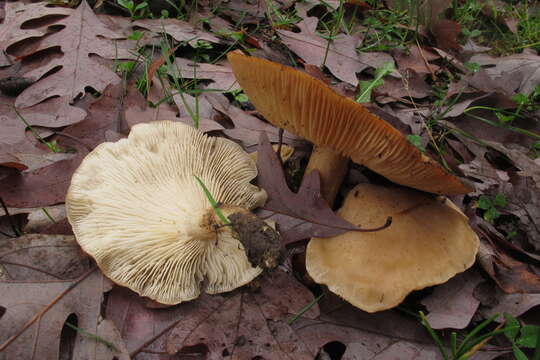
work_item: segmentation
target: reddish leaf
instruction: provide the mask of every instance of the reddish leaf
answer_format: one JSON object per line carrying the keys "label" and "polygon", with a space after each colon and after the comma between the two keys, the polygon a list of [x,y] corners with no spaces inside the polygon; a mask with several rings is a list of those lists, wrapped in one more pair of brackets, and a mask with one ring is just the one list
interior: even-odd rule
{"label": "reddish leaf", "polygon": [[[172,354],[183,353],[204,353],[206,359],[220,359],[226,356],[236,359],[249,359],[258,355],[268,359],[312,359],[316,350],[307,349],[285,322],[290,317],[313,299],[312,294],[289,275],[277,270],[260,278],[260,290],[254,292],[247,289],[240,289],[225,295],[203,295],[196,300],[164,309],[156,309],[145,307],[143,299],[123,289],[114,289],[110,296],[107,311],[107,318],[112,319],[119,329],[132,356],[139,360],[156,359],[152,354],[146,351]],[[318,316],[318,309],[316,305],[303,316],[312,319]]]}
{"label": "reddish leaf", "polygon": [[438,46],[445,50],[449,50],[460,51],[462,47],[458,42],[457,38],[461,31],[461,25],[455,21],[444,19],[439,20],[430,27],[430,29],[434,36],[437,42]]}
{"label": "reddish leaf", "polygon": [[312,237],[325,237],[334,236],[352,230],[360,229],[339,217],[333,212],[321,195],[320,190],[320,180],[318,172],[313,172],[305,178],[299,190],[296,194],[289,189],[286,183],[283,170],[279,161],[270,144],[266,134],[262,133],[260,137],[257,164],[259,172],[257,184],[268,192],[268,199],[263,208],[274,214],[283,215],[287,217],[278,216],[273,219],[279,224],[278,230],[287,244],[295,241]]}
{"label": "reddish leaf", "polygon": [[0,188],[0,197],[2,197],[8,206],[17,207],[37,207],[63,203],[69,186],[72,175],[79,165],[86,152],[84,151],[77,154],[77,156],[71,159],[59,161],[51,165],[35,170],[21,174],[16,175],[12,175],[2,180],[2,185]]}

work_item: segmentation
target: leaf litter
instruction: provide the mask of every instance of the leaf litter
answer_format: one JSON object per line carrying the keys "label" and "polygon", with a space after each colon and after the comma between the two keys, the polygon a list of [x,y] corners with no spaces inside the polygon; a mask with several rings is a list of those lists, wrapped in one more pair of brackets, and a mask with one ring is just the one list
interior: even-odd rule
{"label": "leaf litter", "polygon": [[[280,140],[279,131],[261,118],[246,102],[236,101],[235,94],[208,90],[238,90],[227,63],[218,61],[229,48],[256,46],[256,53],[290,65],[293,59],[306,67],[326,65],[317,76],[355,96],[352,86],[369,79],[387,61],[399,67],[373,90],[374,100],[385,108],[369,107],[409,135],[421,136],[422,145],[436,151],[475,185],[475,192],[458,201],[483,240],[477,267],[440,286],[409,297],[402,306],[402,310],[426,308],[433,329],[464,328],[495,313],[507,312],[515,316],[538,313],[540,306],[538,197],[540,182],[538,155],[538,110],[534,108],[538,75],[537,56],[533,50],[504,57],[494,57],[485,43],[461,42],[465,29],[451,18],[450,1],[443,0],[419,7],[423,23],[417,28],[419,37],[398,50],[379,52],[357,52],[365,37],[381,31],[359,25],[369,12],[362,8],[330,41],[319,30],[328,20],[313,3],[264,4],[231,2],[222,13],[213,14],[205,3],[191,13],[191,22],[167,19],[114,20],[103,8],[97,17],[84,0],[76,10],[39,3],[5,2],[5,16],[0,28],[0,78],[27,79],[30,86],[15,96],[3,97],[0,130],[0,197],[9,207],[10,215],[0,211],[0,262],[2,291],[0,325],[13,330],[0,338],[8,354],[25,358],[48,351],[55,359],[67,338],[63,330],[68,317],[78,329],[74,357],[157,359],[169,356],[196,358],[244,358],[249,357],[310,359],[340,354],[342,359],[437,358],[440,354],[416,318],[397,309],[373,315],[359,311],[306,279],[305,269],[290,268],[290,257],[277,269],[261,277],[248,287],[218,296],[204,296],[195,301],[165,308],[112,285],[97,272],[84,273],[91,265],[70,236],[45,235],[51,231],[70,233],[63,212],[51,209],[52,221],[41,208],[63,203],[71,175],[87,151],[105,141],[115,141],[127,135],[134,124],[167,118],[193,125],[192,110],[198,107],[200,129],[213,135],[229,137],[251,152],[259,148],[259,184],[269,192],[269,201],[260,215],[272,215],[287,242],[356,229],[334,215],[333,211],[320,201],[318,178],[315,173],[288,189],[293,174],[302,170],[306,143],[285,132],[283,142],[300,150],[284,172],[268,141],[258,139],[264,133],[274,144]],[[145,61],[143,47],[159,45],[165,33],[183,48],[170,59],[183,72],[170,72],[187,85],[197,78],[197,91],[170,88],[158,70],[145,96],[136,89],[138,72],[124,73],[128,82],[112,69],[112,59]],[[480,197],[504,196],[506,205],[492,208],[497,216],[492,220],[478,204]],[[509,123],[500,122],[500,114],[515,113],[518,104],[512,99],[517,93],[533,100]],[[346,187],[373,177],[360,168],[352,166]],[[314,294],[324,294],[321,300],[292,324],[288,323],[294,314],[314,300]],[[277,25],[294,5],[300,18],[283,25]],[[12,238],[13,223],[21,230],[42,233]],[[491,359],[505,352],[479,352],[472,358]],[[124,40],[134,29],[146,36],[142,41]],[[55,144],[73,153],[52,153],[46,145]],[[10,104],[15,104],[32,129],[17,118]],[[197,22],[202,14],[212,14],[208,27]],[[264,27],[270,17],[271,27],[264,31],[253,30],[251,23]],[[303,248],[297,244],[288,253],[303,253]],[[517,30],[507,18],[495,20]],[[192,54],[207,53],[204,64]],[[45,137],[42,143],[31,134],[34,130]],[[19,304],[32,293],[33,303]],[[95,99],[87,93],[90,88],[97,92]],[[327,3],[338,10],[339,2]],[[511,127],[533,133],[514,132]],[[32,328],[21,332],[24,323]],[[212,34],[205,29],[222,29]]]}

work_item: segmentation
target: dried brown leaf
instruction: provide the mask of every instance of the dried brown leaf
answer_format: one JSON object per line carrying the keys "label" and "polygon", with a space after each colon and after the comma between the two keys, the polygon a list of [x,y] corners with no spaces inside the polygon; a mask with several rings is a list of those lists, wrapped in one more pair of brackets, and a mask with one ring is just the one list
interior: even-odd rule
{"label": "dried brown leaf", "polygon": [[[214,108],[214,109],[230,118],[234,125],[234,128],[222,130],[226,135],[234,139],[241,141],[244,147],[248,150],[254,150],[255,146],[259,143],[259,137],[261,133],[265,133],[269,137],[271,142],[279,142],[278,134],[279,130],[272,125],[257,118],[257,117],[250,115],[241,109],[232,105],[224,95],[216,93],[207,93],[206,98]],[[283,138],[283,142],[292,146],[297,146],[305,143],[294,135],[284,131]]]}
{"label": "dried brown leaf", "polygon": [[[386,62],[393,62],[392,57],[385,53],[380,53],[374,52],[358,54],[356,50],[359,40],[350,35],[338,35],[331,43],[329,49],[325,65],[330,71],[335,76],[339,79],[355,86],[359,83],[356,74],[370,67],[377,68]],[[317,17],[308,17],[296,25],[302,30],[298,33],[284,30],[277,30],[284,44],[301,57],[307,63],[318,66],[321,66],[325,58],[328,41],[322,38],[315,33],[318,21]]]}
{"label": "dried brown leaf", "polygon": [[[114,72],[91,57],[91,55],[97,55],[106,59],[124,59],[134,57],[120,44],[115,42],[111,39],[119,39],[123,36],[108,29],[101,23],[87,3],[83,0],[75,12],[71,15],[59,21],[54,25],[63,25],[63,29],[42,39],[37,48],[32,50],[32,54],[52,47],[60,47],[63,54],[63,57],[57,57],[39,67],[23,75],[28,78],[41,79],[20,94],[15,102],[18,107],[28,107],[55,96],[63,98],[65,103],[70,103],[75,99],[85,94],[85,88],[89,87],[99,92],[103,91],[107,85],[119,83],[120,79]],[[61,69],[51,74],[52,70],[57,68]]]}
{"label": "dried brown leaf", "polygon": [[219,43],[220,41],[217,37],[207,32],[195,29],[194,26],[186,22],[176,19],[170,18],[172,19],[148,19],[138,20],[133,23],[133,26],[146,29],[156,33],[167,33],[179,42],[187,42],[190,44],[196,44],[198,40],[202,40],[214,43]]}
{"label": "dried brown leaf", "polygon": [[181,58],[176,58],[172,69],[170,69],[169,74],[181,78],[204,80],[212,80],[210,84],[205,86],[206,88],[219,89],[220,91],[227,92],[233,91],[239,89],[239,86],[230,67],[229,67],[227,63],[216,65],[204,63],[197,63],[187,59]]}
{"label": "dried brown leaf", "polygon": [[[59,354],[62,328],[69,315],[74,314],[77,318],[77,327],[89,333],[102,337],[111,335],[110,324],[103,323],[100,319],[100,310],[104,292],[110,290],[110,282],[103,277],[98,271],[92,270],[74,281],[36,282],[0,282],[0,291],[3,295],[0,304],[6,311],[0,319],[0,326],[4,329],[0,334],[0,351],[5,358],[36,359],[59,359]],[[78,335],[72,358],[112,359],[114,355],[123,360],[128,359],[126,355],[112,351],[103,344],[88,336]],[[114,341],[116,348],[122,349],[123,345],[116,339],[108,338],[104,340]]]}
{"label": "dried brown leaf", "polygon": [[41,37],[48,33],[47,24],[39,23],[35,26],[29,27],[28,24],[30,21],[50,16],[66,16],[72,14],[74,10],[64,7],[51,7],[46,2],[32,3],[27,3],[19,2],[6,2],[5,7],[6,15],[3,22],[0,26],[0,51],[6,51],[10,45],[29,38],[36,38]]}
{"label": "dried brown leaf", "polygon": [[289,189],[286,183],[282,167],[265,134],[261,134],[258,152],[257,166],[259,171],[258,184],[268,192],[268,199],[263,208],[273,214],[278,215],[271,218],[278,224],[278,228],[285,242],[288,243],[312,237],[325,237],[334,236],[350,230],[358,230],[357,227],[337,216],[322,197],[320,191],[320,180],[318,172],[312,172],[305,177],[299,190],[296,194]]}
{"label": "dried brown leaf", "polygon": [[464,329],[468,325],[476,311],[480,303],[473,295],[474,290],[479,283],[483,280],[479,272],[472,270],[457,275],[444,284],[436,287],[432,293],[421,301],[427,308],[429,312],[427,318],[432,328],[437,329],[451,328],[456,329]]}
{"label": "dried brown leaf", "polygon": [[470,61],[482,65],[491,66],[484,69],[486,72],[495,81],[503,86],[508,94],[520,93],[528,95],[540,82],[540,56],[531,54],[516,54],[504,57],[494,57],[484,54],[472,56]]}
{"label": "dried brown leaf", "polygon": [[[260,285],[260,290],[239,289],[229,294],[221,295],[203,295],[196,300],[164,309],[146,308],[143,299],[124,289],[115,289],[109,297],[107,309],[107,318],[111,319],[121,331],[125,342],[132,356],[142,360],[156,359],[150,352],[158,352],[162,354],[190,354],[199,353],[207,359],[220,359],[228,356],[233,359],[246,359],[261,356],[267,359],[312,359],[316,351],[306,348],[286,323],[287,319],[313,300],[313,296],[308,290],[282,271],[276,270],[255,281]],[[302,316],[314,320],[318,315],[318,309],[316,305]]]}

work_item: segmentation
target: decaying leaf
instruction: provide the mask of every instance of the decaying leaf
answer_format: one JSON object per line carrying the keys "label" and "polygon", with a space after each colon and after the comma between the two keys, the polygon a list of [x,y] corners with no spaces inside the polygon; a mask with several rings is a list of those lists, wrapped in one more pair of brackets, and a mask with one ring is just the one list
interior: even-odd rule
{"label": "decaying leaf", "polygon": [[[226,129],[222,131],[227,135],[242,142],[243,146],[248,150],[254,150],[254,148],[259,142],[259,137],[261,133],[265,133],[273,142],[278,142],[279,138],[278,134],[279,130],[270,124],[259,119],[254,116],[250,115],[241,109],[231,104],[224,95],[215,93],[207,93],[206,98],[215,109],[221,113],[227,115],[236,126],[231,129]],[[283,142],[287,144],[296,146],[304,143],[296,136],[284,131],[283,138]]]}
{"label": "decaying leaf", "polygon": [[504,86],[506,84],[514,84],[516,79],[518,82],[517,87],[507,88],[507,94],[521,93],[527,95],[533,91],[536,86],[540,83],[540,56],[531,54],[516,54],[504,57],[494,57],[484,54],[480,54],[472,57],[469,61],[487,66],[484,71],[498,83]]}
{"label": "decaying leaf", "polygon": [[[347,231],[359,229],[355,226],[337,216],[322,197],[320,191],[320,180],[318,172],[313,172],[306,176],[297,194],[293,193],[287,186],[281,164],[273,150],[266,135],[262,133],[260,137],[257,164],[259,172],[258,179],[258,185],[266,190],[268,194],[268,199],[263,208],[273,214],[272,220],[276,221],[279,230],[285,242],[289,243],[299,240],[314,237],[325,237],[334,236]],[[269,214],[260,213],[264,217]]]}
{"label": "decaying leaf", "polygon": [[218,65],[203,63],[196,63],[190,60],[182,58],[176,58],[174,63],[169,71],[172,76],[176,76],[180,78],[204,80],[210,80],[213,82],[205,87],[226,92],[233,91],[239,89],[239,86],[230,67],[226,66],[226,63]]}
{"label": "decaying leaf", "polygon": [[[331,43],[329,49],[325,65],[337,78],[355,86],[359,83],[356,74],[370,67],[377,68],[387,61],[393,63],[392,57],[385,53],[378,53],[374,52],[358,54],[356,50],[359,40],[349,35],[338,35]],[[328,41],[315,34],[318,21],[317,17],[308,17],[296,25],[302,30],[298,33],[285,30],[277,30],[284,44],[301,57],[306,63],[318,66],[321,66],[325,57]]]}
{"label": "decaying leaf", "polygon": [[34,20],[48,16],[66,16],[73,13],[72,9],[64,7],[55,7],[49,6],[46,2],[32,3],[18,2],[6,2],[5,7],[6,15],[3,22],[0,26],[0,50],[6,51],[9,46],[26,39],[31,38],[37,38],[45,35],[48,31],[47,26],[49,24],[38,23],[38,26],[28,27],[28,23],[32,20]]}
{"label": "decaying leaf", "polygon": [[466,328],[478,308],[480,301],[473,296],[476,286],[483,280],[480,274],[476,271],[468,271],[457,275],[444,284],[437,286],[432,294],[422,300],[422,303],[426,306],[429,313],[427,317],[431,327],[435,329],[442,329],[446,328],[461,329]]}
{"label": "decaying leaf", "polygon": [[[285,321],[313,300],[313,295],[289,275],[277,269],[256,281],[261,287],[255,291],[246,288],[222,295],[203,295],[196,300],[165,309],[148,308],[140,297],[123,289],[115,289],[109,297],[106,316],[114,322],[121,332],[131,356],[140,359],[153,359],[147,352],[159,352],[163,354],[192,355],[199,355],[207,359],[220,359],[226,357],[233,359],[250,359],[260,356],[266,359],[313,359],[316,351],[305,346]],[[318,309],[317,304],[302,316],[314,320],[318,315]]]}
{"label": "decaying leaf", "polygon": [[202,40],[214,43],[218,43],[221,41],[216,37],[209,33],[195,29],[191,24],[180,20],[171,18],[172,19],[150,19],[138,20],[133,23],[134,26],[146,29],[156,33],[167,33],[179,42],[187,42],[190,44],[196,44],[198,40]]}
{"label": "decaying leaf", "polygon": [[89,258],[83,254],[73,236],[55,235],[29,234],[0,243],[0,281],[31,281],[38,282],[42,281],[75,279],[91,268],[92,264]]}
{"label": "decaying leaf", "polygon": [[[60,343],[61,339],[60,335],[65,322],[72,313],[76,316],[75,325],[89,333],[102,337],[111,335],[110,323],[105,323],[100,320],[100,310],[104,292],[110,290],[110,282],[95,270],[91,270],[76,281],[39,282],[0,282],[0,291],[3,295],[0,301],[0,306],[6,310],[0,320],[0,326],[4,329],[0,334],[0,351],[5,358],[35,359],[47,357],[53,359],[59,359]],[[126,355],[119,352],[123,347],[120,339],[107,339],[115,345],[116,350],[107,349],[106,345],[88,336],[78,335],[76,339],[73,354],[73,358],[102,358],[96,354],[107,354],[107,358],[112,359],[114,355],[121,359],[127,359]],[[21,302],[21,298],[28,301]]]}
{"label": "decaying leaf", "polygon": [[[55,25],[63,25],[63,29],[42,39],[33,53],[46,49],[59,46],[64,56],[55,58],[41,66],[23,75],[28,78],[41,79],[20,94],[15,102],[18,107],[28,107],[55,96],[63,98],[65,103],[70,103],[75,99],[85,94],[85,88],[89,87],[99,92],[103,91],[107,85],[120,82],[120,78],[109,68],[92,59],[91,55],[97,55],[106,59],[124,59],[134,57],[126,50],[112,39],[122,39],[122,35],[115,33],[104,26],[89,7],[85,0],[83,0],[75,12],[71,15],[59,21]],[[59,67],[61,69],[51,74],[52,70]]]}

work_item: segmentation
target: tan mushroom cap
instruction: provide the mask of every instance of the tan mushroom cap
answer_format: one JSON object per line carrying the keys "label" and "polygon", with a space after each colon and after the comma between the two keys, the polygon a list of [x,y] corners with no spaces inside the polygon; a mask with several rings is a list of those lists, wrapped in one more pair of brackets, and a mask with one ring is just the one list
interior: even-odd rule
{"label": "tan mushroom cap", "polygon": [[248,283],[263,271],[251,266],[241,243],[234,237],[230,227],[214,227],[219,222],[194,175],[201,179],[218,202],[249,209],[262,205],[266,199],[266,193],[249,182],[258,175],[255,164],[239,145],[226,139],[209,137],[189,126],[177,122],[159,121],[134,126],[128,138],[114,143],[104,143],[95,148],[84,160],[73,176],[66,200],[67,215],[76,237],[83,250],[93,257],[105,275],[117,283],[164,304],[175,304],[198,297],[205,279],[207,293],[219,293],[231,290]]}
{"label": "tan mushroom cap", "polygon": [[327,285],[329,289],[360,309],[370,312],[385,310],[398,305],[411,291],[446,282],[450,278],[473,265],[480,241],[468,224],[467,217],[449,200],[436,199],[428,194],[405,188],[390,188],[368,184],[361,184],[354,188],[348,195],[343,206],[338,212],[340,216],[352,223],[367,228],[379,226],[384,223],[388,216],[392,216],[393,221],[389,228],[375,232],[348,232],[333,238],[315,238],[310,241],[307,249],[306,268],[316,282]]}
{"label": "tan mushroom cap", "polygon": [[380,118],[374,115],[361,105],[336,93],[320,81],[292,68],[265,60],[246,56],[237,50],[227,55],[237,80],[257,110],[271,123],[321,146],[330,148],[342,155],[351,157],[356,163],[361,164],[399,184],[438,194],[453,195],[468,193],[472,190],[457,178],[444,170],[441,165],[424,155],[397,130]]}

